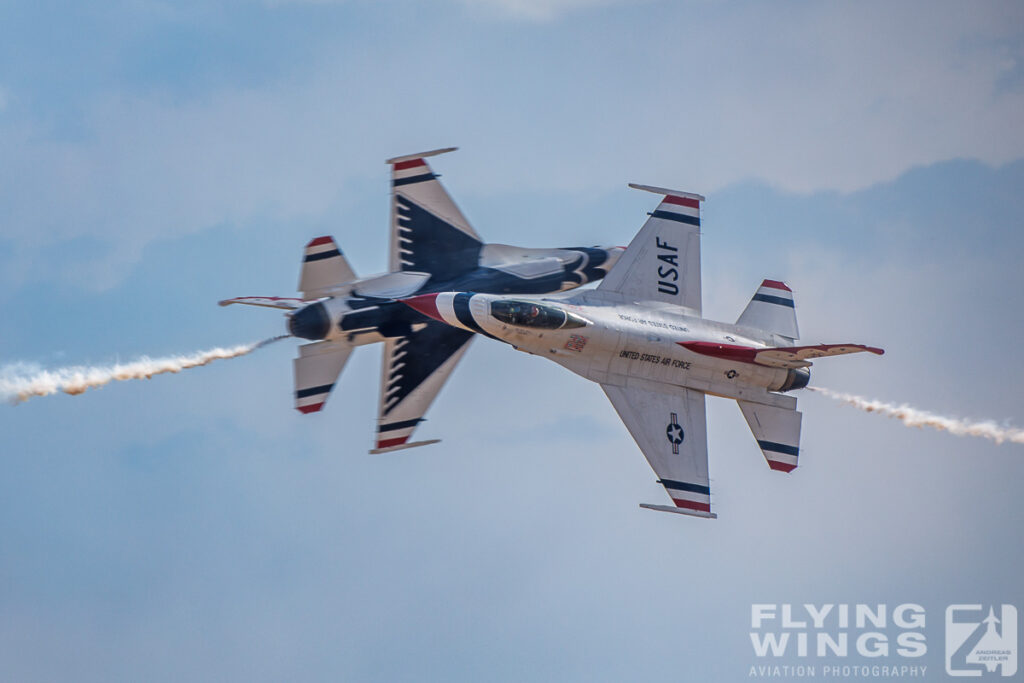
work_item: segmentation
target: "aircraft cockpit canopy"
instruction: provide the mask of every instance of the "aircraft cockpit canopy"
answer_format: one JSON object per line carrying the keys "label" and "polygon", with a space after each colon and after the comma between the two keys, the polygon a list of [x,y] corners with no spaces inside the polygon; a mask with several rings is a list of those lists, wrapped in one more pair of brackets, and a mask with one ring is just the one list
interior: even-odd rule
{"label": "aircraft cockpit canopy", "polygon": [[491,315],[496,319],[504,323],[524,327],[555,330],[556,329],[586,327],[587,321],[581,317],[558,307],[529,301],[505,300],[491,301],[490,308]]}

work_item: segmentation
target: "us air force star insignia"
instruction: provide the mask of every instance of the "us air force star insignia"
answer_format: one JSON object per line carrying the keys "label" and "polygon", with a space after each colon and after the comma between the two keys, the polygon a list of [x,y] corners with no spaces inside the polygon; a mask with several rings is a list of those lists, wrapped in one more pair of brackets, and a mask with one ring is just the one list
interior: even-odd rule
{"label": "us air force star insignia", "polygon": [[678,423],[677,413],[670,413],[671,420],[666,429],[666,436],[672,447],[673,454],[679,454],[679,445],[684,441],[684,432],[682,428]]}

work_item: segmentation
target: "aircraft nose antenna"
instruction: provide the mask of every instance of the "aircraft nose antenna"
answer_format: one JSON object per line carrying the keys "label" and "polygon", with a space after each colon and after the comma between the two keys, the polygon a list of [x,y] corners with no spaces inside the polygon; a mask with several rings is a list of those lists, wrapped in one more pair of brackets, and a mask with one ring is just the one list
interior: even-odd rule
{"label": "aircraft nose antenna", "polygon": [[307,306],[299,310],[290,316],[288,320],[288,329],[291,334],[297,337],[312,340],[321,340],[327,337],[330,329],[330,319],[326,308],[321,301]]}

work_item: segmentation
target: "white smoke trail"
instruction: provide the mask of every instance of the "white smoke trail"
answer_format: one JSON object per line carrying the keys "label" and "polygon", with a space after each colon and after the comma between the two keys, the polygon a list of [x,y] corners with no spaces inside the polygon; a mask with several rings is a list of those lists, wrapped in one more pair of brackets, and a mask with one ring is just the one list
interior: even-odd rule
{"label": "white smoke trail", "polygon": [[946,432],[959,436],[971,436],[989,439],[999,444],[1007,442],[1024,444],[1024,429],[1002,426],[991,420],[980,421],[942,416],[903,404],[897,405],[818,387],[808,387],[809,390],[819,393],[832,399],[870,413],[875,413],[888,417],[897,419],[907,426],[919,428],[927,427]]}
{"label": "white smoke trail", "polygon": [[78,366],[46,370],[38,369],[26,374],[27,366],[20,364],[3,368],[0,374],[0,397],[15,403],[23,402],[33,397],[51,395],[59,391],[72,395],[78,395],[89,389],[101,387],[111,382],[150,378],[156,375],[168,373],[177,373],[182,370],[206,365],[216,360],[240,357],[288,336],[284,335],[255,343],[225,348],[220,347],[187,355],[180,355],[161,358],[143,357],[134,361],[106,366]]}

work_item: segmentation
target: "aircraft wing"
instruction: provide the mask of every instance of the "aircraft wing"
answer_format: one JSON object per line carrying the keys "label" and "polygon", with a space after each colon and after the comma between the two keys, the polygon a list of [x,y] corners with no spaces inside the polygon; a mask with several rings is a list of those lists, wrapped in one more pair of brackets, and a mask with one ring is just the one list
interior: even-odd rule
{"label": "aircraft wing", "polygon": [[307,303],[302,299],[290,297],[238,297],[219,301],[217,305],[226,306],[234,304],[239,304],[288,310],[297,310]]}
{"label": "aircraft wing", "polygon": [[392,197],[389,266],[390,271],[415,271],[429,273],[437,280],[449,280],[478,267],[481,240],[428,165],[426,158],[451,151],[456,148],[448,148],[388,159],[392,167]]}
{"label": "aircraft wing", "polygon": [[465,352],[474,333],[432,321],[409,335],[387,339],[384,346],[376,444],[371,453],[379,453],[433,443],[437,440],[412,443],[407,442]]}
{"label": "aircraft wing", "polygon": [[597,290],[619,292],[630,301],[655,301],[687,307],[699,316],[701,309],[700,234],[700,203],[705,199],[700,195],[630,183],[630,187],[665,195],[661,202],[629,245],[625,252],[599,285]]}
{"label": "aircraft wing", "polygon": [[646,508],[712,518],[718,516],[711,512],[706,430],[705,395],[697,390],[681,388],[669,394],[633,387],[601,385],[605,392],[674,503],[675,507],[643,504]]}

